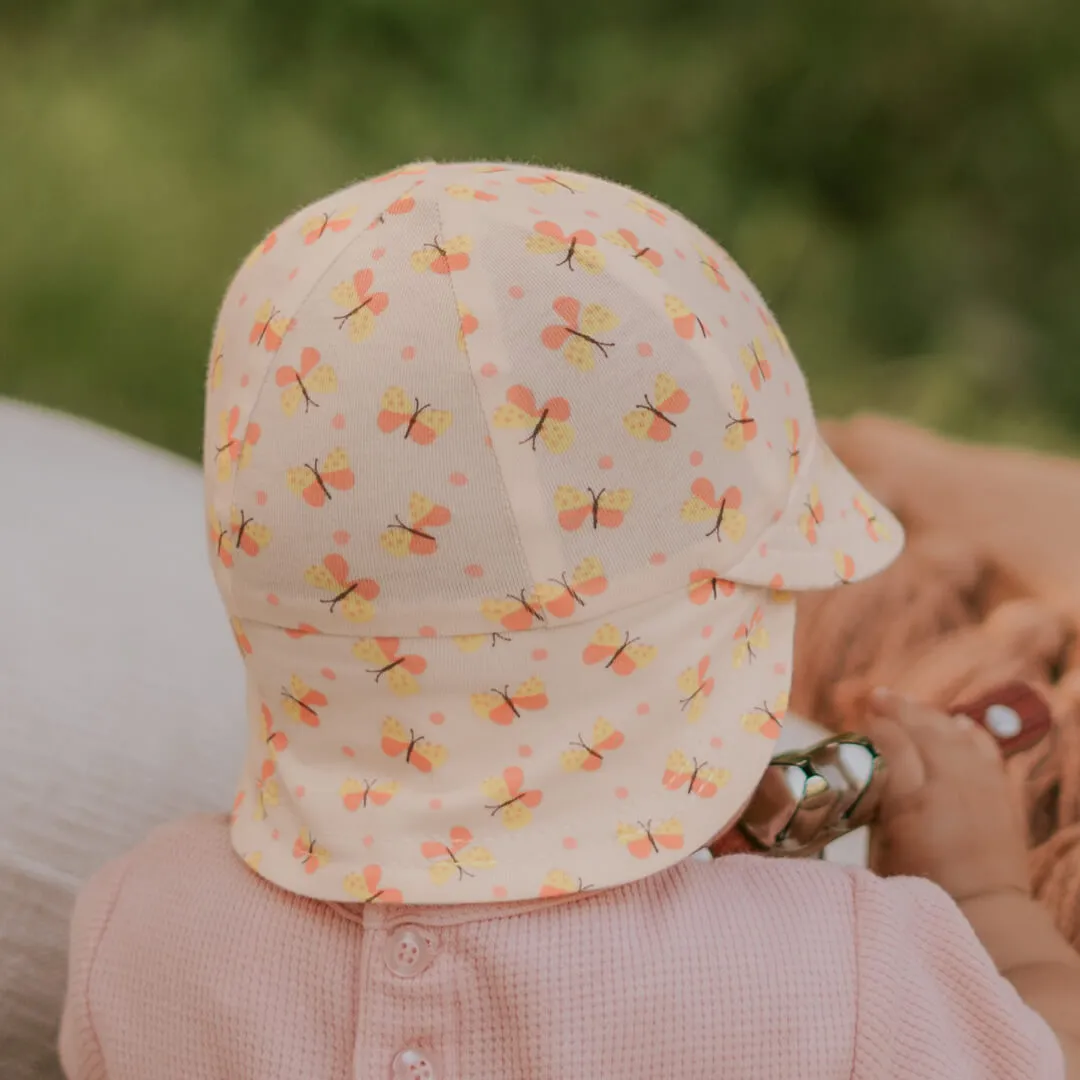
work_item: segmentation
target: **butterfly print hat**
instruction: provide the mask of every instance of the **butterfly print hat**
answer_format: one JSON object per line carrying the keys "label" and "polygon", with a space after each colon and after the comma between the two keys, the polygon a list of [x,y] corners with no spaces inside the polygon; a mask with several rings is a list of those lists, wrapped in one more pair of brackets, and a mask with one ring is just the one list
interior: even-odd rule
{"label": "butterfly print hat", "polygon": [[830,454],[819,437],[803,377],[786,339],[753,285],[720,246],[673,210],[606,180],[527,165],[430,163],[410,166],[340,191],[293,215],[256,246],[228,289],[215,330],[208,381],[205,447],[208,550],[247,671],[249,742],[231,822],[235,848],[257,874],[297,894],[345,902],[459,903],[552,896],[636,880],[688,856],[732,820],[761,778],[783,721],[792,671],[793,590],[835,587],[880,571],[899,553],[902,531]]}

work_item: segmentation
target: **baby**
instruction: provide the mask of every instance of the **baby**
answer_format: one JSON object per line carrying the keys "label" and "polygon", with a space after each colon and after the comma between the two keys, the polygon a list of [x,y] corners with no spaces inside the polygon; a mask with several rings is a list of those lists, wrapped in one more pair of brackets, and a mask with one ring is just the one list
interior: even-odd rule
{"label": "baby", "polygon": [[83,891],[74,916],[70,983],[60,1045],[69,1080],[239,1080],[668,1078],[1076,1077],[1080,964],[1029,898],[1022,837],[1007,808],[1001,764],[987,734],[882,695],[870,725],[890,764],[874,865],[891,879],[822,862],[732,854],[707,863],[688,858],[735,822],[771,759],[789,697],[796,591],[838,586],[882,570],[901,549],[901,528],[840,466],[819,438],[803,378],[783,334],[752,284],[717,244],[677,213],[609,181],[536,167],[432,163],[403,168],[323,199],[276,228],[252,253],[225,296],[211,350],[205,450],[209,550],[247,672],[248,750],[231,816],[179,821],[101,871]]}

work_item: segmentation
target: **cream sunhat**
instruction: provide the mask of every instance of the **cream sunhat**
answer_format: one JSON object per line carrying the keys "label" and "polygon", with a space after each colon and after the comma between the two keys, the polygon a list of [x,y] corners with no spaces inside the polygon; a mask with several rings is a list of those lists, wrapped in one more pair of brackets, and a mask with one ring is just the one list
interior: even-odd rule
{"label": "cream sunhat", "polygon": [[286,889],[320,899],[458,903],[544,896],[638,879],[688,856],[734,817],[770,760],[791,679],[794,605],[785,590],[827,587],[878,572],[900,551],[901,529],[834,459],[819,439],[802,374],[759,294],[725,252],[684,218],[626,188],[592,177],[510,164],[419,164],[352,186],[294,215],[257,246],[230,286],[221,311],[210,363],[205,450],[209,540],[216,575],[248,670],[249,748],[231,825],[235,847],[257,873]]}

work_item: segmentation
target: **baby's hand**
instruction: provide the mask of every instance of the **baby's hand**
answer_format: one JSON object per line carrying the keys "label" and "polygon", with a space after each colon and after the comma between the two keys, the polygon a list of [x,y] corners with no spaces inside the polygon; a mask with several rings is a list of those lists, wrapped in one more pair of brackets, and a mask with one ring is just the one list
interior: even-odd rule
{"label": "baby's hand", "polygon": [[946,890],[958,903],[986,893],[1007,890],[1031,892],[1024,833],[1020,816],[1011,799],[1000,752],[993,737],[967,717],[952,717],[888,692],[876,691],[870,698],[867,731],[887,764],[878,821],[871,833],[870,868],[882,876],[913,875],[930,879]]}

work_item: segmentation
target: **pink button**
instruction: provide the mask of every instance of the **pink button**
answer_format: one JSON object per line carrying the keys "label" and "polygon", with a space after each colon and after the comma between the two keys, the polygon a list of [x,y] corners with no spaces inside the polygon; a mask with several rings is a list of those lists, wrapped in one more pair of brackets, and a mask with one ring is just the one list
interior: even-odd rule
{"label": "pink button", "polygon": [[434,942],[428,934],[417,927],[403,925],[391,934],[385,947],[384,958],[387,968],[393,973],[401,977],[408,978],[418,976],[430,966],[435,956]]}
{"label": "pink button", "polygon": [[423,1050],[416,1048],[411,1048],[400,1051],[394,1058],[392,1075],[395,1080],[438,1080],[441,1073],[437,1056],[429,1050]]}

